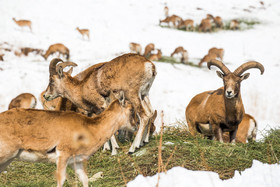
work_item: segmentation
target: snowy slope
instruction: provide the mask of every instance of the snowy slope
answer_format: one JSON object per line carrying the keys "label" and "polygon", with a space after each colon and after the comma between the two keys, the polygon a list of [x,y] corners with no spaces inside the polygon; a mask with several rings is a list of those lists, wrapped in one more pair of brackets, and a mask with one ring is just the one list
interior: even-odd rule
{"label": "snowy slope", "polygon": [[[267,9],[260,9],[261,5],[255,1],[234,1],[230,3],[213,0],[210,4],[200,0],[195,3],[188,1],[166,1],[170,9],[170,14],[177,14],[184,18],[193,18],[197,24],[208,13],[221,16],[226,20],[237,18],[257,19],[263,23],[254,29],[243,31],[221,31],[213,34],[193,33],[161,28],[158,25],[158,21],[163,18],[163,9],[164,3],[160,1],[104,1],[39,1],[35,0],[21,1],[13,1],[1,0],[0,5],[2,7],[0,27],[0,41],[13,44],[15,50],[19,47],[34,47],[46,50],[49,45],[60,42],[65,44],[70,50],[71,60],[80,65],[74,70],[74,74],[93,64],[111,59],[124,52],[128,52],[128,42],[139,42],[144,47],[147,43],[154,42],[157,48],[161,48],[164,55],[169,55],[177,46],[182,45],[188,50],[191,61],[196,62],[206,54],[209,48],[216,46],[225,48],[225,61],[232,70],[242,63],[248,60],[255,60],[263,63],[266,69],[265,73],[262,77],[257,70],[251,70],[251,77],[242,84],[242,95],[246,111],[256,117],[257,121],[269,121],[271,127],[280,122],[279,113],[280,100],[275,99],[280,93],[275,91],[280,82],[277,78],[278,66],[280,59],[277,48],[280,37],[276,31],[280,30],[278,9],[280,4],[276,1],[265,2]],[[159,110],[164,110],[166,124],[173,123],[179,120],[184,120],[184,110],[191,98],[196,94],[203,91],[215,89],[222,86],[222,82],[216,75],[214,70],[210,71],[205,68],[199,69],[187,66],[156,63],[158,74],[150,93],[153,106]],[[1,111],[5,111],[11,99],[22,92],[31,92],[37,96],[46,88],[48,80],[48,64],[51,58],[45,62],[41,56],[31,56],[19,58],[9,53],[4,57],[6,61],[0,65],[4,70],[1,74],[1,80],[2,92],[0,93]],[[26,29],[22,30],[13,23],[12,17],[19,19],[30,19],[33,23],[33,33]],[[91,32],[91,41],[84,40],[75,29],[77,25],[81,28],[89,28]],[[250,5],[255,6],[251,13],[242,10]],[[200,11],[196,10],[197,6],[204,9]],[[264,127],[267,122],[259,124]]]}
{"label": "snowy slope", "polygon": [[[280,40],[280,0],[264,0],[264,7],[256,0],[229,0],[225,1],[217,0],[168,0],[164,1],[158,0],[91,0],[75,1],[63,0],[59,1],[53,0],[0,0],[0,43],[9,42],[15,51],[20,47],[32,47],[46,50],[50,44],[63,43],[70,49],[71,60],[79,64],[74,70],[74,75],[93,64],[110,60],[121,54],[129,51],[128,44],[132,42],[140,43],[142,47],[151,42],[155,43],[156,47],[161,49],[164,55],[168,56],[177,47],[181,45],[188,50],[191,62],[197,63],[207,52],[210,47],[223,47],[225,51],[224,61],[232,71],[247,60],[255,60],[261,62],[265,67],[265,74],[261,76],[258,70],[250,70],[250,78],[241,84],[242,96],[246,112],[252,115],[257,119],[260,129],[275,127],[279,128],[280,118],[280,92],[279,88],[280,82],[279,76],[280,66],[279,44]],[[178,121],[185,121],[184,113],[187,105],[193,96],[203,91],[216,89],[222,86],[222,81],[216,74],[214,68],[210,71],[205,67],[199,69],[194,67],[182,65],[174,65],[155,62],[158,74],[150,91],[150,96],[153,107],[158,110],[163,110],[165,114],[165,124],[173,124]],[[4,69],[0,73],[0,111],[5,111],[11,99],[23,92],[29,92],[37,96],[48,86],[48,65],[51,58],[46,61],[40,56],[31,55],[19,58],[12,53],[5,52],[5,61],[0,63],[0,68]],[[194,20],[196,24],[209,13],[220,16],[225,20],[240,18],[256,20],[262,22],[253,29],[242,31],[222,31],[215,33],[193,33],[158,27],[159,19],[164,18],[164,2],[169,6],[170,14],[176,14],[185,19],[189,18]],[[12,21],[12,17],[32,20],[33,33],[26,28],[22,30]],[[83,40],[80,34],[75,30],[77,26],[90,29],[91,41]],[[248,8],[251,12],[243,11]],[[203,10],[197,10],[198,6]],[[39,103],[38,108],[42,108]]]}

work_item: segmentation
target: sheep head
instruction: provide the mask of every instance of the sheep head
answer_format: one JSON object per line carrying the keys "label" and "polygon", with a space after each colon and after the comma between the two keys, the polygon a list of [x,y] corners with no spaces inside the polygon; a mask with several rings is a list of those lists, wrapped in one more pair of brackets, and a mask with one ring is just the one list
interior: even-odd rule
{"label": "sheep head", "polygon": [[[77,64],[73,62],[64,62],[60,59],[59,58],[55,58],[50,62],[49,69],[50,76],[49,80],[49,84],[43,97],[48,101],[52,100],[58,97],[59,96],[63,96],[63,87],[62,85],[66,78],[71,77],[70,73],[71,74],[73,69],[72,67],[68,72],[63,72],[63,69],[68,66],[72,66],[73,67],[77,66]],[[58,63],[61,62],[63,63]]]}
{"label": "sheep head", "polygon": [[234,72],[232,72],[220,61],[214,59],[207,63],[208,68],[210,69],[212,65],[217,67],[222,71],[217,71],[217,75],[221,78],[223,79],[224,85],[224,89],[225,93],[224,94],[226,98],[230,99],[234,98],[239,95],[240,90],[240,86],[241,82],[249,77],[250,73],[248,73],[242,74],[246,71],[252,68],[256,68],[260,70],[262,75],[264,71],[264,69],[263,65],[258,62],[252,61],[247,62],[238,67]]}

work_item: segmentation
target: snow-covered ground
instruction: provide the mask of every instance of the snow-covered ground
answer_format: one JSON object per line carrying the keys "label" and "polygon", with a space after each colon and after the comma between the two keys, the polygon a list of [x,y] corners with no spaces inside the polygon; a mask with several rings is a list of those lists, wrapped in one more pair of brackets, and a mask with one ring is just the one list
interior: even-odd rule
{"label": "snow-covered ground", "polygon": [[[175,167],[171,169],[165,173],[160,174],[159,186],[162,187],[171,187],[169,186],[184,187],[186,186],[191,187],[248,187],[252,186],[257,187],[276,187],[280,186],[280,181],[278,177],[280,170],[279,164],[268,165],[255,160],[251,168],[246,170],[241,174],[237,171],[232,179],[226,180],[220,180],[218,174],[214,172],[200,171],[193,171],[180,167]],[[127,187],[155,187],[158,182],[158,174],[151,177],[143,177],[142,175],[138,175],[135,180],[128,183]]]}
{"label": "snow-covered ground", "polygon": [[[7,42],[16,50],[21,47],[32,47],[46,50],[50,44],[63,43],[70,49],[71,60],[79,64],[74,70],[73,75],[96,63],[110,60],[122,53],[129,52],[128,43],[133,42],[141,43],[143,49],[146,44],[153,42],[167,57],[177,46],[182,46],[189,51],[190,60],[196,63],[206,54],[211,47],[222,47],[225,51],[224,61],[232,71],[243,63],[252,60],[261,62],[265,68],[265,75],[260,75],[259,70],[250,70],[251,76],[241,84],[243,102],[246,112],[254,116],[258,122],[260,131],[266,128],[279,128],[280,120],[280,93],[279,89],[280,81],[279,77],[280,65],[279,45],[280,39],[280,0],[264,0],[264,7],[256,0],[229,0],[225,1],[217,0],[168,0],[164,1],[158,0],[86,0],[80,1],[58,0],[0,0],[0,43]],[[150,96],[153,107],[159,111],[163,110],[165,114],[165,124],[173,124],[178,121],[184,121],[185,108],[193,96],[203,91],[216,89],[222,86],[222,81],[216,74],[214,70],[209,70],[205,67],[200,69],[194,67],[182,65],[174,65],[155,62],[158,74],[150,91]],[[11,99],[23,92],[29,92],[37,96],[48,86],[48,67],[51,57],[47,62],[40,56],[30,55],[26,57],[18,57],[11,53],[5,52],[4,62],[0,62],[0,66],[3,70],[0,74],[0,111],[5,111]],[[189,18],[194,20],[196,24],[209,13],[221,16],[225,21],[237,18],[256,20],[262,22],[252,29],[241,31],[221,31],[214,33],[200,33],[186,32],[158,27],[159,20],[164,18],[163,8],[165,3],[169,6],[170,14],[176,14],[185,19]],[[32,19],[32,33],[25,27],[22,31],[12,20],[13,16],[17,19]],[[90,29],[91,41],[83,40],[80,34],[75,30],[77,26]],[[39,103],[37,108],[43,108]],[[243,9],[250,9],[249,13]],[[156,122],[158,126],[160,120]],[[258,134],[258,139],[262,138]]]}

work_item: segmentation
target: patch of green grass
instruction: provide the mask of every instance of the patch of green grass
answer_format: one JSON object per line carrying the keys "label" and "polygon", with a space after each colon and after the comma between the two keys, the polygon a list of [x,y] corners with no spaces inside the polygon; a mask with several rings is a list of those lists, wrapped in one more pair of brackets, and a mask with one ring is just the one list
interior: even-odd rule
{"label": "patch of green grass", "polygon": [[[256,24],[260,24],[261,22],[255,19],[251,19],[239,18],[235,20],[238,20],[240,24],[240,25],[239,29],[236,30],[243,30],[252,29]],[[194,30],[186,30],[186,28],[180,28],[170,27],[166,25],[159,25],[160,27],[165,28],[173,29],[188,32],[199,32],[198,27],[199,29],[199,24],[197,24],[194,28]],[[223,22],[225,23],[224,24],[223,28],[216,28],[213,24],[211,31],[212,32],[217,32],[221,30],[231,30],[230,28],[230,24],[231,20],[227,20]]]}
{"label": "patch of green grass", "polygon": [[261,22],[255,19],[246,19],[242,18],[244,19],[239,19],[237,20],[241,23],[243,23],[247,25],[252,26],[258,24],[262,23]]}
{"label": "patch of green grass", "polygon": [[[247,144],[242,144],[238,143],[234,145],[226,143],[223,144],[216,141],[211,141],[200,136],[196,137],[190,136],[186,129],[178,128],[166,128],[163,137],[163,143],[162,154],[163,164],[167,164],[168,159],[169,162],[165,169],[167,170],[175,166],[181,166],[191,170],[198,170],[213,171],[218,173],[221,179],[227,179],[233,177],[235,171],[241,171],[251,167],[253,160],[258,160],[262,162],[271,164],[275,163],[279,163],[280,155],[280,130],[273,129],[269,131],[263,140],[259,142],[251,142]],[[158,148],[159,136],[155,136],[151,138],[150,142],[135,153],[131,155],[126,154],[130,146],[130,142],[125,141],[120,144],[119,154],[116,156],[111,156],[110,152],[105,152],[99,151],[91,157],[87,164],[87,171],[89,178],[98,172],[103,171],[104,177],[94,182],[90,183],[91,186],[125,186],[125,181],[127,182],[133,179],[139,174],[146,176],[156,175],[158,167]],[[15,186],[33,186],[56,186],[55,171],[55,164],[39,163],[33,163],[14,161],[8,168],[8,173],[0,173],[0,186]],[[74,186],[78,180],[71,168],[67,168],[67,180],[64,186]],[[125,178],[121,177],[123,172]],[[172,144],[165,144],[172,141]],[[82,186],[80,182],[77,186]],[[170,157],[173,152],[175,153]]]}
{"label": "patch of green grass", "polygon": [[169,56],[162,56],[162,57],[158,62],[168,63],[173,64],[181,64],[190,66],[195,67],[199,67],[198,65],[193,63],[194,62],[188,62],[187,64],[183,63],[182,63],[177,59],[173,57]]}
{"label": "patch of green grass", "polygon": [[[250,19],[246,19],[242,18],[244,19],[237,19],[240,25],[239,29],[236,30],[246,30],[251,29],[255,26],[253,25],[260,24],[260,22],[256,20]],[[226,30],[230,30],[230,21],[226,21],[224,24],[224,28],[222,29]]]}

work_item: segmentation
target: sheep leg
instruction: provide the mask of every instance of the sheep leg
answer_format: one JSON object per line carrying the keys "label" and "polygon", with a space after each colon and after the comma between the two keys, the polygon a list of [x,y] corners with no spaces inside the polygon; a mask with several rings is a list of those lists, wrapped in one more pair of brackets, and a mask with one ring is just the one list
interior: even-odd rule
{"label": "sheep leg", "polygon": [[149,137],[149,133],[148,132],[150,128],[148,127],[150,127],[149,123],[150,125],[150,121],[149,119],[148,123],[145,128],[144,131],[140,144],[141,147],[144,146],[144,140],[145,140],[148,135]]}
{"label": "sheep leg", "polygon": [[131,153],[135,152],[135,149],[140,147],[141,142],[145,132],[146,127],[148,124],[149,118],[151,117],[149,117],[145,114],[149,112],[145,111],[144,110],[143,108],[140,104],[140,107],[137,107],[141,110],[137,110],[138,112],[139,119],[140,123],[139,128],[137,132],[136,136],[129,150],[129,153]]}
{"label": "sheep leg", "polygon": [[144,100],[141,100],[141,103],[147,116],[151,116],[148,121],[148,123],[145,128],[144,133],[142,137],[140,145],[143,146],[144,144],[144,142],[149,142],[150,127],[151,123],[151,118],[153,117],[154,111],[152,108],[151,103],[150,105],[150,101],[147,95],[146,97],[145,95]]}
{"label": "sheep leg", "polygon": [[144,99],[144,101],[150,112],[150,113],[154,114],[154,111],[151,105],[151,103],[148,96],[145,96]]}
{"label": "sheep leg", "polygon": [[[153,110],[150,104],[147,103],[147,101],[148,99],[147,96],[145,96],[145,97],[144,100],[140,100],[141,105],[146,116],[152,116],[153,114]],[[147,99],[146,99],[145,99],[146,97]]]}
{"label": "sheep leg", "polygon": [[[0,164],[0,173],[4,171],[9,164],[17,157],[19,156],[22,151],[17,151],[11,154],[14,156],[8,156],[8,158],[6,158],[6,161]],[[1,158],[3,158],[2,156]]]}
{"label": "sheep leg", "polygon": [[153,125],[154,127],[154,122],[157,116],[157,111],[155,110],[153,115],[149,120],[148,125],[146,129],[148,130],[144,131],[147,133],[145,134],[144,135],[144,139],[143,139],[145,143],[148,143],[149,141],[149,139],[151,131],[151,126]]}
{"label": "sheep leg", "polygon": [[115,149],[119,148],[119,147],[116,140],[115,135],[113,135],[110,140],[111,140],[112,151],[112,155],[117,155],[117,150]]}
{"label": "sheep leg", "polygon": [[110,138],[111,139],[107,141],[103,146],[103,151],[110,150],[110,144],[109,142],[111,141],[112,150],[112,154],[110,155],[117,155],[117,150],[115,149],[119,148],[119,147],[116,140],[115,135],[114,135]]}
{"label": "sheep leg", "polygon": [[[149,142],[150,129],[151,125],[150,127],[151,123],[150,125],[151,118],[150,118],[147,125],[146,124],[146,128],[145,128],[143,136],[141,140],[141,144],[139,145],[143,146],[144,144],[144,142]],[[145,96],[144,100],[142,104],[144,107],[145,105],[145,111],[148,111],[150,117],[150,114],[152,114],[152,109],[147,102],[148,101],[146,101],[149,98],[146,97]],[[145,98],[146,98],[147,98],[146,100],[145,100]]]}
{"label": "sheep leg", "polygon": [[57,167],[56,175],[57,177],[57,187],[62,187],[64,182],[66,178],[66,170],[67,164],[69,157],[65,155],[62,154],[64,153],[57,153],[57,155],[60,155],[57,159],[56,163]]}
{"label": "sheep leg", "polygon": [[[148,92],[150,88],[151,83],[149,84],[147,84],[141,87],[140,90],[125,93],[126,98],[133,104],[135,111],[136,111],[139,118],[140,125],[135,138],[129,150],[129,153],[131,153],[135,152],[135,149],[140,147],[141,142],[142,142],[144,134],[150,118],[153,114],[152,109],[149,109],[148,103],[147,105],[145,100],[144,102],[144,98],[148,96],[147,95]],[[145,99],[147,100],[149,98]]]}
{"label": "sheep leg", "polygon": [[140,117],[140,123],[139,128],[137,132],[136,136],[129,150],[129,153],[131,153],[135,152],[135,149],[140,147],[141,141],[144,134],[145,129],[149,119],[148,118],[147,116],[144,116]]}
{"label": "sheep leg", "polygon": [[[230,131],[230,143],[231,143],[235,144],[236,140],[236,136],[238,128],[237,127],[234,131]],[[245,141],[246,143],[246,140]]]}
{"label": "sheep leg", "polygon": [[222,129],[221,130],[220,126],[216,125],[212,125],[214,130],[214,135],[217,141],[221,142],[222,144],[223,142]]}
{"label": "sheep leg", "polygon": [[21,154],[22,150],[19,150],[17,146],[11,146],[11,145],[6,143],[2,141],[0,141],[0,169],[0,173],[5,170],[6,167],[17,157]]}
{"label": "sheep leg", "polygon": [[146,128],[145,133],[143,137],[143,141],[146,143],[150,142],[149,141],[150,131],[151,126],[154,121],[156,117],[155,115],[156,115],[152,107],[148,96],[145,96],[144,101],[144,102],[149,110],[149,111],[152,115],[150,116],[152,116],[149,120],[148,124]]}
{"label": "sheep leg", "polygon": [[4,171],[9,164],[16,158],[14,157],[1,164],[0,165],[0,173]]}
{"label": "sheep leg", "polygon": [[197,133],[196,127],[196,123],[193,123],[191,120],[187,119],[188,128],[190,133],[193,137],[195,137]]}
{"label": "sheep leg", "polygon": [[149,141],[150,131],[151,123],[151,119],[149,119],[148,123],[145,129],[144,134],[141,141],[141,146],[145,145],[144,144],[144,143],[148,143]]}
{"label": "sheep leg", "polygon": [[85,171],[84,172],[83,162],[74,162],[76,163],[72,164],[72,168],[76,171],[75,172],[78,176],[80,181],[82,182],[83,186],[84,187],[88,187],[88,177]]}
{"label": "sheep leg", "polygon": [[108,140],[106,143],[105,141],[105,144],[103,146],[103,151],[110,150],[110,145]]}

